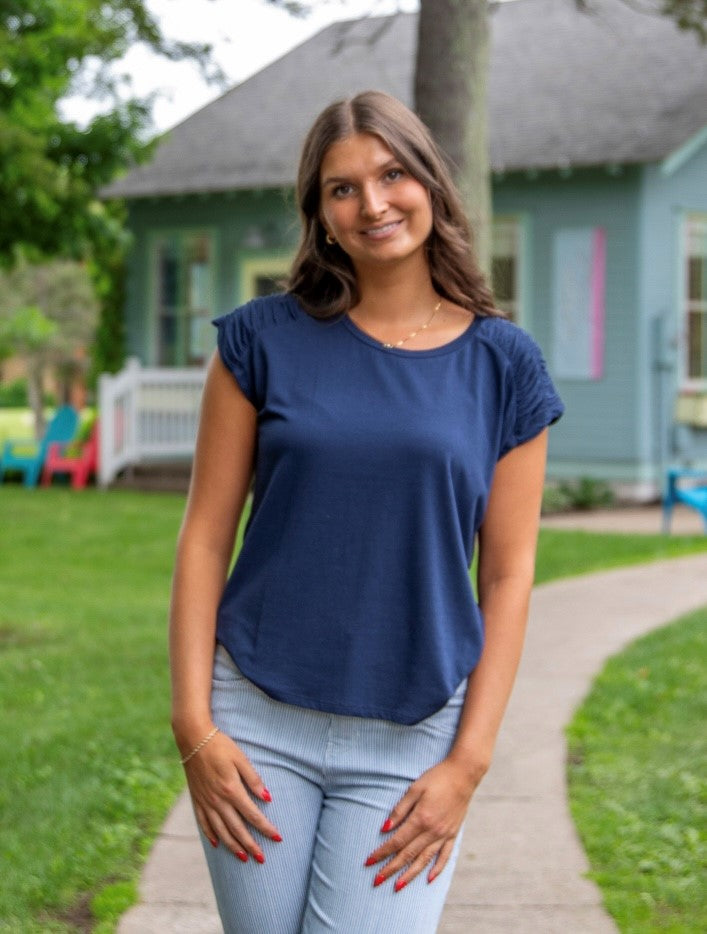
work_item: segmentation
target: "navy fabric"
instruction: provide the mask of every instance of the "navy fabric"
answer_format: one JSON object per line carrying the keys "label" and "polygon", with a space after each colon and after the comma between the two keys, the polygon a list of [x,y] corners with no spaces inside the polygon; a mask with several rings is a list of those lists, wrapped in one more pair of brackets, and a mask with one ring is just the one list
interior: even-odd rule
{"label": "navy fabric", "polygon": [[483,519],[495,464],[504,454],[558,419],[564,408],[547,373],[540,349],[526,332],[503,318],[478,317],[454,340],[430,351],[386,348],[355,325],[347,315],[321,322],[307,314],[292,295],[260,297],[216,320],[220,356],[259,415],[253,503],[243,545],[220,602],[216,635],[245,675],[274,699],[322,711],[416,723],[441,708],[477,663],[483,643],[483,622],[469,579],[475,535]]}

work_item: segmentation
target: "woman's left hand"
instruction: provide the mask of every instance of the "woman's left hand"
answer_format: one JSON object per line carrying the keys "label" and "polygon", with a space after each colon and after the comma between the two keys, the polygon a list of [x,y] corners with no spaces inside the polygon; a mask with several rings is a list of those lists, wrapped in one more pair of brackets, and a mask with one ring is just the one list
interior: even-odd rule
{"label": "woman's left hand", "polygon": [[391,857],[375,877],[373,884],[379,885],[404,870],[396,879],[395,890],[399,891],[434,861],[427,878],[430,883],[442,872],[452,851],[455,839],[463,823],[470,800],[486,769],[471,770],[462,768],[450,757],[425,772],[414,782],[392,811],[380,831],[384,833],[395,831],[387,841],[372,852],[365,862],[365,866],[372,866]]}

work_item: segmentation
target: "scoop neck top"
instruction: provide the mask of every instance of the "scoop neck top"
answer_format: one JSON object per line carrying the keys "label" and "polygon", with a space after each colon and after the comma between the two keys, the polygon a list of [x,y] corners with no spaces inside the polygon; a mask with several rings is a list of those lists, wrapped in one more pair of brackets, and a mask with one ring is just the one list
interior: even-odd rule
{"label": "scoop neck top", "polygon": [[357,325],[351,318],[347,312],[342,319],[347,329],[358,339],[384,353],[413,357],[421,357],[436,356],[453,352],[467,342],[472,337],[481,316],[476,315],[466,328],[456,337],[434,348],[420,349],[415,349],[400,347],[385,347],[382,342],[372,336]]}

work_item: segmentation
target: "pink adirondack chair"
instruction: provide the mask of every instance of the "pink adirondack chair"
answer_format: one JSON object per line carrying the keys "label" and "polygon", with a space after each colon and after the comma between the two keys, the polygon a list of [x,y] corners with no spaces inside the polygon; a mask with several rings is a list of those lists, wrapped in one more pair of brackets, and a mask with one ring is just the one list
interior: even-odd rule
{"label": "pink adirondack chair", "polygon": [[[96,475],[98,466],[99,434],[99,424],[97,419],[93,425],[89,439],[78,446],[76,442],[68,443],[55,442],[49,444],[42,474],[42,486],[50,486],[54,473],[70,474],[72,488],[77,489],[85,488],[91,475]],[[73,456],[67,449],[79,446],[79,452]]]}

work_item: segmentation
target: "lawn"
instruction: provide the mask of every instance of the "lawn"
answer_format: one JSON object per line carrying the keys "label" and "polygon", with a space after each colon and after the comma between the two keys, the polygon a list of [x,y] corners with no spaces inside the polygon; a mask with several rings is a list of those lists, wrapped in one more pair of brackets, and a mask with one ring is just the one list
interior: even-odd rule
{"label": "lawn", "polygon": [[[115,919],[134,899],[139,867],[154,835],[183,782],[169,728],[166,646],[167,603],[174,544],[184,504],[182,495],[87,491],[78,494],[66,489],[28,491],[8,484],[0,487],[0,590],[0,708],[4,712],[0,761],[0,847],[3,881],[0,887],[0,930],[26,933],[89,930],[92,914],[97,932],[113,931]],[[707,549],[707,538],[601,535],[553,530],[541,533],[538,562],[538,580]]]}
{"label": "lawn", "polygon": [[694,934],[707,930],[707,731],[707,607],[644,637],[608,662],[568,729],[570,798],[571,810],[607,906],[623,934]]}

